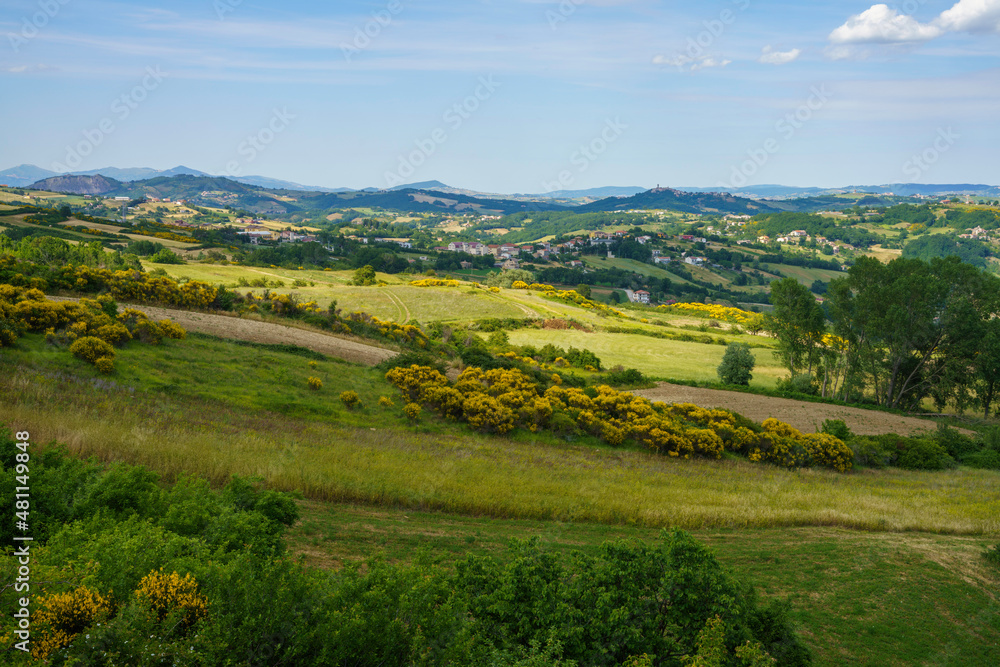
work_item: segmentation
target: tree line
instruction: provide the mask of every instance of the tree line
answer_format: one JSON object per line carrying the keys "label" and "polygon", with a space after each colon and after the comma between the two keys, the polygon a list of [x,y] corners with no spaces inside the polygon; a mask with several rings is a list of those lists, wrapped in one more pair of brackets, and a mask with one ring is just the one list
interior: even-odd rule
{"label": "tree line", "polygon": [[766,329],[778,340],[778,352],[793,377],[804,374],[821,387],[821,394],[849,401],[867,400],[890,408],[913,409],[928,397],[940,408],[951,401],[959,410],[978,406],[988,417],[1000,382],[1000,279],[954,257],[932,258],[929,262],[902,257],[885,264],[871,257],[859,257],[844,277],[831,281],[825,303],[819,304],[809,290],[790,277],[772,283],[771,301],[775,310],[766,317]]}

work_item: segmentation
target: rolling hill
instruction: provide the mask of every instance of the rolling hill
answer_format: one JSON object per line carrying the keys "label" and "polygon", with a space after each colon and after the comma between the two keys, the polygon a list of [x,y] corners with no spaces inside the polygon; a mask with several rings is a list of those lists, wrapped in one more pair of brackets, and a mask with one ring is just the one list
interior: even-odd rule
{"label": "rolling hill", "polygon": [[121,188],[123,184],[114,179],[99,175],[90,176],[86,175],[60,175],[47,178],[34,183],[30,187],[35,189],[61,193],[95,195],[105,195],[115,192]]}
{"label": "rolling hill", "polygon": [[670,188],[656,188],[628,197],[610,197],[585,205],[573,208],[577,212],[622,211],[637,209],[666,209],[691,213],[713,213],[754,214],[777,210],[765,203],[718,192],[702,193],[690,193]]}

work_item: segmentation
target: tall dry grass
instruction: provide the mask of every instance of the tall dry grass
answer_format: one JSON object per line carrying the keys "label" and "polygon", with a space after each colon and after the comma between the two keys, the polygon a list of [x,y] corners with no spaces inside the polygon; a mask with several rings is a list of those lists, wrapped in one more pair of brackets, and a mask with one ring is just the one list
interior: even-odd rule
{"label": "tall dry grass", "polygon": [[832,526],[885,531],[913,530],[972,535],[1000,533],[1000,473],[962,469],[947,472],[867,471],[844,474],[819,470],[791,471],[740,460],[679,461],[641,452],[607,450],[570,445],[554,446],[496,438],[384,428],[345,428],[335,424],[248,413],[219,404],[138,394],[70,378],[48,377],[8,364],[0,378],[0,423],[31,432],[35,442],[60,441],[80,456],[146,465],[171,478],[187,471],[221,483],[231,475],[260,475],[274,488],[300,491],[308,498],[438,510],[484,516],[695,528],[725,527]]}

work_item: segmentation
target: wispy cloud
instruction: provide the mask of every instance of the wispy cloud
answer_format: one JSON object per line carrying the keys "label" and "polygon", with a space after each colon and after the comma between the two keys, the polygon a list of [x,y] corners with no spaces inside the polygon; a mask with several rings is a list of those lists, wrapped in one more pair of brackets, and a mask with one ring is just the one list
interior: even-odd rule
{"label": "wispy cloud", "polygon": [[32,65],[6,66],[0,67],[0,71],[15,74],[28,74],[55,71],[53,70],[59,69],[46,64],[36,64]]}
{"label": "wispy cloud", "polygon": [[662,67],[673,67],[678,69],[678,71],[696,72],[702,69],[724,67],[732,63],[732,60],[728,59],[717,58],[713,56],[703,56],[693,57],[683,54],[679,54],[674,56],[655,55],[652,59],[652,64]]}
{"label": "wispy cloud", "polygon": [[782,65],[790,63],[796,60],[801,55],[802,51],[797,48],[786,51],[777,51],[773,50],[772,46],[768,45],[762,48],[762,52],[757,62],[775,65]]}

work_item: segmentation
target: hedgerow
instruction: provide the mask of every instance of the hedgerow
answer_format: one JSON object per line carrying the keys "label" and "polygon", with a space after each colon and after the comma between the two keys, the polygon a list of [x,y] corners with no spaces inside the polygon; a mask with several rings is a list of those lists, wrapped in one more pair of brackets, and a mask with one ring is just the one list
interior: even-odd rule
{"label": "hedgerow", "polygon": [[804,434],[784,423],[771,419],[754,428],[748,427],[747,420],[723,409],[708,410],[692,404],[670,404],[655,402],[603,385],[585,388],[569,387],[553,382],[551,386],[515,368],[466,368],[452,385],[443,374],[431,368],[414,364],[408,367],[395,367],[386,374],[386,379],[402,391],[408,402],[419,404],[446,418],[465,422],[480,432],[503,435],[517,428],[539,431],[586,433],[612,446],[632,443],[667,456],[688,458],[695,456],[718,459],[727,451],[745,455],[752,461],[765,461],[789,468],[820,466],[844,472],[852,468],[853,453],[841,440],[826,434]]}

